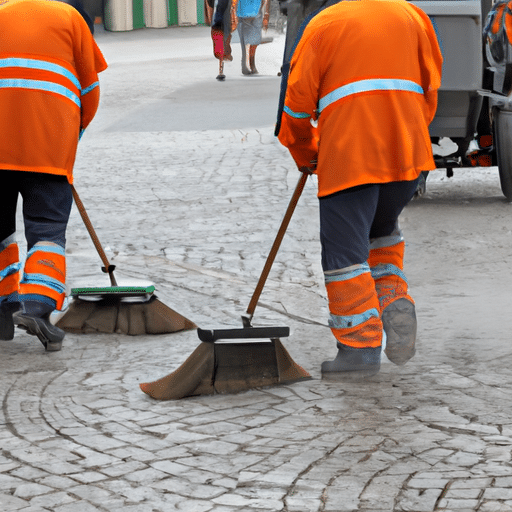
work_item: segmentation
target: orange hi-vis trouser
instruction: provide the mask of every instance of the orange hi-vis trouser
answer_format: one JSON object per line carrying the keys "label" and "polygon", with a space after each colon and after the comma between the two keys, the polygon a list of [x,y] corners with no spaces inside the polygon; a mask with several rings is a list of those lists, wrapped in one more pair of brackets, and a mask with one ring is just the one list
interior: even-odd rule
{"label": "orange hi-vis trouser", "polygon": [[380,314],[379,301],[368,263],[363,263],[350,266],[343,269],[328,271],[324,272],[326,288],[328,297],[330,314],[329,325],[338,342],[354,348],[373,348],[381,346],[383,329]]}
{"label": "orange hi-vis trouser", "polygon": [[15,300],[22,302],[27,301],[36,301],[45,303],[57,309],[61,309],[65,298],[65,283],[66,271],[65,252],[64,248],[54,242],[38,242],[28,251],[22,275],[18,247],[13,237],[9,237],[7,244],[0,245],[3,249],[0,253],[0,274],[3,278],[0,282],[0,295],[2,299]]}
{"label": "orange hi-vis trouser", "polygon": [[405,298],[409,300],[414,304],[413,300],[408,293],[408,284],[407,279],[403,271],[403,266],[405,243],[401,232],[398,228],[391,235],[371,240],[368,261],[375,284],[375,288],[378,296],[381,312],[391,303],[400,298]]}
{"label": "orange hi-vis trouser", "polygon": [[18,302],[20,300],[18,296],[20,279],[21,265],[19,259],[19,249],[14,236],[11,236],[1,242],[0,243],[0,301]]}

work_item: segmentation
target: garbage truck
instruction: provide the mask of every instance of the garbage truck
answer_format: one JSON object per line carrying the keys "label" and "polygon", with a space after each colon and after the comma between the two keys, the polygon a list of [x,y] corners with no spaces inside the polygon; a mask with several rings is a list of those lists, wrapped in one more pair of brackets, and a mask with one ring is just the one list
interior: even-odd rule
{"label": "garbage truck", "polygon": [[[497,166],[502,191],[508,201],[512,200],[512,1],[499,0],[495,3],[491,0],[411,0],[429,15],[437,34],[443,57],[442,83],[439,92],[436,116],[430,126],[430,134],[434,149],[436,168],[445,169],[448,177],[453,176],[455,168],[470,167]],[[284,76],[289,62],[293,42],[300,31],[299,25],[309,15],[317,9],[332,5],[337,0],[284,0],[280,3],[282,12],[288,15],[285,53],[283,64]],[[451,150],[436,154],[439,142],[449,139]],[[417,195],[422,195],[425,190],[425,180],[428,173],[424,173]]]}
{"label": "garbage truck", "polygon": [[446,155],[436,155],[436,168],[446,169],[447,176],[452,176],[455,168],[460,167],[498,166],[501,190],[507,199],[512,202],[512,103],[509,99],[512,83],[509,76],[512,63],[512,54],[506,30],[503,8],[507,8],[507,2],[498,2],[493,5],[491,0],[414,0],[413,3],[425,11],[429,16],[436,30],[444,61],[436,115],[430,126],[431,141],[436,145],[442,137],[449,138],[454,144],[454,151]]}

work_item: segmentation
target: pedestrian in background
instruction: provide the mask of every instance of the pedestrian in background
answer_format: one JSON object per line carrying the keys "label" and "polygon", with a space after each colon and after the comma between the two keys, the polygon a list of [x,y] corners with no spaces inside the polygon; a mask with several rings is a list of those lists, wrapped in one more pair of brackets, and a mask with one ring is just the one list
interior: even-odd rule
{"label": "pedestrian in background", "polygon": [[[66,263],[65,252],[65,234],[72,204],[73,169],[79,137],[94,117],[99,103],[98,73],[106,69],[107,65],[84,18],[75,8],[62,2],[47,0],[4,0],[0,5],[0,123],[2,127],[0,142],[0,179],[2,184],[0,194],[0,340],[14,339],[14,324],[38,337],[48,351],[61,350],[64,333],[50,322],[50,313],[62,307],[65,296]],[[26,261],[22,267],[16,236],[16,211],[19,194],[23,199],[23,213],[27,251]]]}
{"label": "pedestrian in background", "polygon": [[267,30],[268,28],[270,9],[270,0],[238,0],[236,7],[237,29],[240,41],[242,52],[242,73],[245,75],[258,74],[255,61],[256,47],[262,43],[262,30]]}
{"label": "pedestrian in background", "polygon": [[278,138],[289,150],[300,171],[317,173],[323,267],[330,312],[330,326],[336,339],[338,351],[334,360],[322,362],[322,377],[333,380],[364,377],[376,374],[380,369],[382,345],[385,338],[387,357],[396,364],[403,364],[415,354],[416,324],[415,304],[408,292],[408,284],[403,269],[404,239],[398,224],[398,217],[415,192],[419,174],[435,168],[428,127],[435,114],[441,77],[442,57],[433,26],[422,10],[404,0],[346,0],[326,8],[313,17],[306,26],[292,56]]}
{"label": "pedestrian in background", "polygon": [[211,16],[211,33],[214,49],[214,55],[216,59],[223,60],[232,61],[231,48],[230,44],[231,40],[232,27],[231,0],[208,0],[208,5],[212,11]]}
{"label": "pedestrian in background", "polygon": [[232,61],[231,42],[231,34],[236,29],[239,35],[242,53],[242,73],[245,75],[258,74],[255,61],[255,57],[257,46],[262,43],[262,30],[267,30],[270,16],[270,0],[215,0],[208,0],[210,9],[212,9],[211,20],[211,33],[214,49],[214,55],[217,59]]}

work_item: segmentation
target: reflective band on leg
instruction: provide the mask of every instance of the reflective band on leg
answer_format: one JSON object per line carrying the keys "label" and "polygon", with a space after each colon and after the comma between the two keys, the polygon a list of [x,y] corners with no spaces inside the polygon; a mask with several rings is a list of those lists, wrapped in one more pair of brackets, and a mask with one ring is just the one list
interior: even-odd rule
{"label": "reflective band on leg", "polygon": [[324,272],[325,279],[325,283],[327,284],[338,281],[345,281],[356,277],[366,273],[370,272],[370,268],[368,263],[359,264],[353,265],[344,269],[333,270]]}
{"label": "reflective band on leg", "polygon": [[380,308],[374,282],[371,275],[368,263],[364,263],[333,271],[325,272],[326,289],[328,293],[330,317],[329,324],[336,339],[342,344],[357,348],[380,346],[382,334],[382,324],[380,318]]}
{"label": "reflective band on leg", "polygon": [[23,297],[30,295],[38,295],[47,297],[57,303],[57,308],[61,307],[65,297],[66,265],[64,248],[54,243],[48,242],[39,242],[32,247],[28,253],[25,265],[25,272],[22,280],[20,284],[20,292]]}
{"label": "reflective band on leg", "polygon": [[65,249],[59,245],[54,243],[48,242],[38,242],[28,251],[27,255],[27,259],[31,257],[34,253],[38,251],[61,255],[61,256],[65,256]]}
{"label": "reflective band on leg", "polygon": [[342,316],[338,315],[330,314],[329,327],[336,329],[341,329],[353,327],[356,327],[364,323],[373,317],[379,318],[380,314],[379,310],[375,308],[372,308],[362,313],[354,315],[348,315]]}
{"label": "reflective band on leg", "polygon": [[43,274],[29,274],[25,273],[23,278],[20,284],[27,285],[36,285],[45,287],[55,291],[60,294],[65,292],[65,285],[60,281],[47,276]]}
{"label": "reflective band on leg", "polygon": [[21,267],[21,263],[18,262],[10,265],[0,271],[0,280],[1,280],[19,271]]}
{"label": "reflective band on leg", "polygon": [[375,280],[379,279],[383,277],[392,276],[397,276],[401,278],[406,283],[408,282],[405,273],[401,269],[394,265],[390,264],[380,264],[371,268],[371,274],[373,279]]}

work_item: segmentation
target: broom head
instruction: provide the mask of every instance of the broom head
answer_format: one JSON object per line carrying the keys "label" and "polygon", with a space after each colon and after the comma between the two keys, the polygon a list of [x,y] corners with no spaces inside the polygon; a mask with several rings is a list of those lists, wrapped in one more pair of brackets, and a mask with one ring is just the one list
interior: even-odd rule
{"label": "broom head", "polygon": [[197,328],[195,324],[191,321],[162,303],[152,292],[128,290],[123,287],[112,287],[112,289],[99,288],[94,291],[89,287],[90,293],[84,293],[84,289],[80,290],[80,294],[73,296],[68,308],[58,321],[56,325],[64,331],[77,334],[113,333],[133,335],[174,333],[178,331]]}
{"label": "broom head", "polygon": [[262,387],[287,384],[311,378],[309,374],[293,360],[278,338],[262,342],[202,342],[183,364],[174,372],[154,382],[140,384],[141,390],[153,398],[160,400],[174,400],[192,396],[235,393]]}

